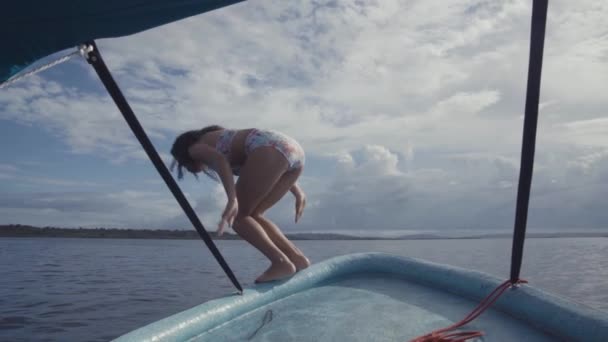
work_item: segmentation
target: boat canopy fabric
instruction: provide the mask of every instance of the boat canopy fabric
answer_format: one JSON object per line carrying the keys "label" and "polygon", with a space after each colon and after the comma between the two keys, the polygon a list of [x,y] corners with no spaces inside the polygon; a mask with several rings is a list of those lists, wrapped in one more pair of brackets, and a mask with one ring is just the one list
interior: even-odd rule
{"label": "boat canopy fabric", "polygon": [[185,18],[240,2],[245,0],[56,0],[52,1],[32,0],[11,0],[0,5],[2,12],[0,16],[0,42],[1,46],[0,61],[0,82],[4,81],[38,60],[56,52],[96,39],[125,36]]}

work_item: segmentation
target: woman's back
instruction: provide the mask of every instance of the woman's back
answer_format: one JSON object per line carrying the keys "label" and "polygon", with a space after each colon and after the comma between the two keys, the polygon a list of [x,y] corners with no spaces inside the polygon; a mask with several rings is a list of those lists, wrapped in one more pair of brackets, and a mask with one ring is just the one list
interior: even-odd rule
{"label": "woman's back", "polygon": [[244,148],[246,138],[253,129],[249,128],[250,129],[242,129],[238,130],[234,129],[223,129],[225,130],[211,132],[203,136],[203,141],[207,144],[215,148],[226,157],[236,175],[238,171],[244,163],[246,159],[246,154]]}

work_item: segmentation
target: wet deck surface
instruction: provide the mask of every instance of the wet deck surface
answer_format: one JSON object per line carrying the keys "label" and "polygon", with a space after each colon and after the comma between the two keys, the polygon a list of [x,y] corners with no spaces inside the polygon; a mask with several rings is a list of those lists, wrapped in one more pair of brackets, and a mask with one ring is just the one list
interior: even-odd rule
{"label": "wet deck surface", "polygon": [[[305,290],[251,311],[198,336],[190,341],[388,341],[405,341],[433,330],[447,326],[464,318],[479,303],[441,291],[415,284],[402,279],[373,274],[358,274],[341,280]],[[482,330],[486,335],[479,341],[557,341],[558,339],[537,330],[523,322],[497,311],[488,310],[467,326],[463,330]]]}

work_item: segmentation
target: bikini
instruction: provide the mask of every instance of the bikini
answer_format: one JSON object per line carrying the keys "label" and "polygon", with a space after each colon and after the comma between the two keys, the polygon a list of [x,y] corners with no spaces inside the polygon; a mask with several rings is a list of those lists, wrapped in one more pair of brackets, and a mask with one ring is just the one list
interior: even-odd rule
{"label": "bikini", "polygon": [[[284,156],[288,162],[288,171],[300,168],[304,165],[305,159],[305,155],[303,149],[296,140],[280,132],[269,130],[252,129],[245,139],[245,154],[247,155],[257,148],[263,146],[272,146]],[[230,161],[230,152],[233,139],[238,131],[226,129],[222,132],[218,138],[216,145],[216,149],[221,153]],[[231,165],[232,170],[235,175],[239,174],[242,165]]]}

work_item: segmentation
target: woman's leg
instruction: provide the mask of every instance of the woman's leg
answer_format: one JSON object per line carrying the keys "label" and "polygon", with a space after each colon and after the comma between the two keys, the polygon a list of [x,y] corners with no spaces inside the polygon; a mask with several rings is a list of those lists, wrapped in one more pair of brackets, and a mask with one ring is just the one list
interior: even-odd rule
{"label": "woman's leg", "polygon": [[263,216],[265,212],[280,200],[289,190],[295,184],[303,169],[301,168],[285,172],[270,191],[259,204],[252,215],[256,221],[258,221],[265,231],[268,236],[273,242],[293,263],[298,271],[309,266],[310,262],[306,257],[281,231],[278,226],[268,219]]}
{"label": "woman's leg", "polygon": [[234,231],[260,251],[271,261],[271,265],[262,275],[257,278],[256,282],[272,281],[286,277],[294,273],[296,268],[286,255],[274,244],[260,224],[252,216],[256,207],[265,198],[287,169],[288,164],[284,157],[272,147],[259,147],[250,153],[245,164],[241,169],[239,178],[236,185],[236,190],[238,205],[238,212],[233,225]]}

